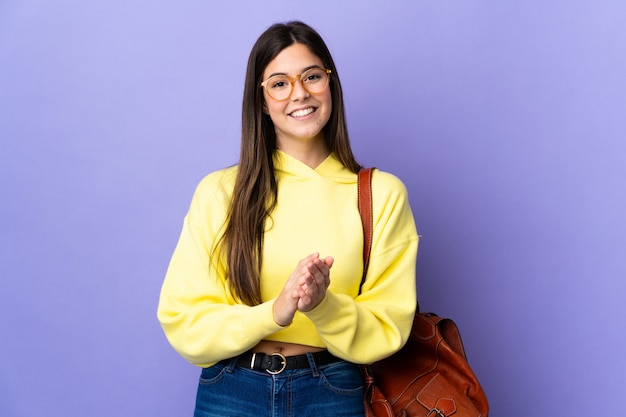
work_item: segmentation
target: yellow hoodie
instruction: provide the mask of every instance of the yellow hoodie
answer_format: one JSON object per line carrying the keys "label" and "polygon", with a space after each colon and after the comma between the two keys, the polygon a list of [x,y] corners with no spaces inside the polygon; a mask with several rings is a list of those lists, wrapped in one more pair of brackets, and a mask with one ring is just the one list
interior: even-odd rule
{"label": "yellow hoodie", "polygon": [[[278,203],[266,225],[261,281],[262,304],[255,306],[240,305],[229,292],[223,265],[210,260],[214,242],[220,237],[234,185],[237,167],[232,167],[211,173],[202,180],[196,189],[162,287],[158,310],[158,316],[169,342],[189,362],[204,367],[248,351],[261,340],[271,340],[326,348],[336,356],[355,363],[370,363],[396,352],[407,341],[416,306],[415,267],[418,239],[405,187],[396,176],[377,170],[373,174],[373,242],[367,279],[359,296],[358,291],[362,273],[363,233],[357,206],[357,175],[349,171],[332,155],[315,169],[278,150],[275,155],[275,166],[278,185]],[[320,304],[308,313],[297,312],[292,324],[282,328],[273,321],[272,304],[299,261],[313,252],[334,257],[328,291]]]}

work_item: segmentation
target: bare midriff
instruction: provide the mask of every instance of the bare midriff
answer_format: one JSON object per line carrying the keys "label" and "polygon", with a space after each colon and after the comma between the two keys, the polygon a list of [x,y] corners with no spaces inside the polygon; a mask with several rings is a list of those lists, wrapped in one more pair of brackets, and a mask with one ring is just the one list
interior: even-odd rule
{"label": "bare midriff", "polygon": [[326,349],[322,348],[305,345],[289,343],[263,340],[250,350],[255,353],[261,352],[270,355],[274,353],[279,353],[284,356],[291,356],[322,351]]}

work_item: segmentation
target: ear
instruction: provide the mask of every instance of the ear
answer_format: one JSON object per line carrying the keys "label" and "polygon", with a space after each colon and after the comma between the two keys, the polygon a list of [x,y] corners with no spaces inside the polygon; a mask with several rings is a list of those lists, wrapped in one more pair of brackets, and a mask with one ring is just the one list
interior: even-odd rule
{"label": "ear", "polygon": [[262,109],[264,114],[269,115],[269,112],[266,101],[264,99],[263,102]]}

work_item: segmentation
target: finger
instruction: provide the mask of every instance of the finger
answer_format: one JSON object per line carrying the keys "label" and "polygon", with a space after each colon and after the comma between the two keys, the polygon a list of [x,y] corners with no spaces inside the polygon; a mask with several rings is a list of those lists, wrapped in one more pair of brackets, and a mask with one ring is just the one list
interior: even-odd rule
{"label": "finger", "polygon": [[321,284],[317,281],[320,278],[315,278],[314,276],[310,276],[303,284],[301,287],[308,294],[313,296],[318,293],[318,288]]}
{"label": "finger", "polygon": [[326,289],[322,287],[320,292],[313,296],[305,295],[301,297],[298,303],[298,307],[297,307],[299,311],[304,312],[309,311],[316,307],[322,301],[326,294]]}
{"label": "finger", "polygon": [[317,285],[325,287],[328,287],[330,284],[330,270],[324,267],[322,271],[318,271],[315,275]]}
{"label": "finger", "polygon": [[327,264],[321,259],[317,259],[314,261],[314,265],[318,268],[317,269],[321,271],[322,273],[327,274],[329,273],[329,268]]}
{"label": "finger", "polygon": [[297,286],[303,286],[309,284],[310,284],[315,281],[315,278],[313,272],[312,274],[309,267],[306,268],[306,269],[301,272],[295,281]]}
{"label": "finger", "polygon": [[294,269],[294,272],[303,271],[307,269],[308,265],[315,261],[315,260],[319,259],[319,255],[318,253],[314,253],[300,260]]}
{"label": "finger", "polygon": [[303,288],[299,298],[297,306],[298,310],[303,310],[301,309],[305,308],[310,305],[312,301],[312,298]]}
{"label": "finger", "polygon": [[301,262],[305,263],[313,262],[318,259],[319,259],[319,254],[318,252],[314,252],[301,260]]}
{"label": "finger", "polygon": [[329,269],[326,265],[322,260],[317,260],[310,265],[309,272],[314,276],[317,281],[321,283],[325,278],[325,277],[329,275]]}

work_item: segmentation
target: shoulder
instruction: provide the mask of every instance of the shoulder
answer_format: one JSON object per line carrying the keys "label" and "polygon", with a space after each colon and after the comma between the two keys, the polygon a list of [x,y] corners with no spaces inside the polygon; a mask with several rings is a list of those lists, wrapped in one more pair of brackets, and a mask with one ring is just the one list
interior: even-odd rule
{"label": "shoulder", "polygon": [[189,211],[193,218],[202,218],[208,213],[214,214],[224,212],[230,203],[232,197],[237,171],[237,166],[227,168],[212,172],[204,177],[197,185],[194,193]]}
{"label": "shoulder", "polygon": [[402,197],[406,198],[407,194],[407,189],[404,183],[396,175],[377,169],[372,173],[372,193],[374,199],[378,199],[383,196],[390,197]]}
{"label": "shoulder", "polygon": [[399,178],[392,174],[384,171],[374,170],[372,177],[372,205],[374,217],[380,220],[385,219],[389,220],[396,219],[403,223],[405,222],[412,223],[412,213],[407,189],[404,183]]}
{"label": "shoulder", "polygon": [[417,234],[412,211],[410,205],[407,189],[404,183],[396,176],[387,172],[375,170],[372,176],[372,208],[375,228],[374,233],[378,230],[383,241],[382,247],[389,249],[395,247],[399,244],[404,246],[406,242],[417,240]]}
{"label": "shoulder", "polygon": [[212,172],[205,176],[198,184],[195,191],[196,197],[200,197],[207,196],[214,197],[218,194],[232,195],[237,173],[237,166],[232,166],[230,167]]}

